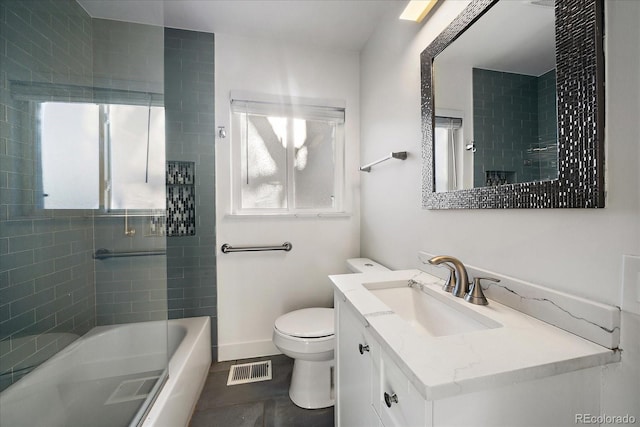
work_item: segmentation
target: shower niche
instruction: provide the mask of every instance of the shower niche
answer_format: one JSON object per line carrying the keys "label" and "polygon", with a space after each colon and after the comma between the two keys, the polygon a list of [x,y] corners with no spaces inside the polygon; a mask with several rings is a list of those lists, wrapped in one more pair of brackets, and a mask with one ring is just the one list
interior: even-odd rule
{"label": "shower niche", "polygon": [[195,207],[196,202],[195,195],[195,162],[173,161],[167,161],[166,188],[167,211],[165,228],[167,236],[190,236],[195,235],[196,230]]}

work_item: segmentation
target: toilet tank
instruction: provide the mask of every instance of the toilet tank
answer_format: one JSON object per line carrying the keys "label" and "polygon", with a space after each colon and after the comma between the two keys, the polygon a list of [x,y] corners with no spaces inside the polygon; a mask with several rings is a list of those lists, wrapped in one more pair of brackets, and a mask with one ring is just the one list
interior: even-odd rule
{"label": "toilet tank", "polygon": [[370,259],[366,258],[353,258],[347,260],[347,265],[350,272],[355,273],[361,273],[377,271],[390,271],[389,269],[382,265]]}

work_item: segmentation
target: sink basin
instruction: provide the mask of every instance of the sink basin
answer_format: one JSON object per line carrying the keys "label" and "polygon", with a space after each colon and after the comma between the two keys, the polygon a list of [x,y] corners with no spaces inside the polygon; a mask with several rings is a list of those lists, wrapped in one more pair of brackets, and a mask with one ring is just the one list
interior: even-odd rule
{"label": "sink basin", "polygon": [[485,330],[501,327],[501,324],[465,306],[466,302],[461,299],[457,301],[428,287],[419,285],[409,286],[409,281],[390,281],[387,282],[363,283],[363,286],[390,308],[394,312],[420,333],[433,337],[453,335]]}

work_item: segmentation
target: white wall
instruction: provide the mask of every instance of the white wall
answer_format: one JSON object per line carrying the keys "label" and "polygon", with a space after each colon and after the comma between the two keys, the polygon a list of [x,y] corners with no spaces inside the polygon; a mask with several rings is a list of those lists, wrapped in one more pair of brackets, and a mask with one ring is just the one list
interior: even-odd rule
{"label": "white wall", "polygon": [[[288,43],[226,35],[217,33],[215,52],[216,76],[216,126],[224,126],[230,131],[229,93],[232,89],[272,94],[346,100],[345,142],[346,150],[346,208],[350,213],[349,217],[328,218],[240,218],[227,216],[231,210],[230,187],[230,137],[216,140],[216,167],[218,322],[219,360],[229,360],[279,353],[271,342],[272,328],[277,317],[291,310],[314,306],[332,306],[332,287],[327,275],[346,272],[345,259],[359,255],[359,130],[359,56],[357,52],[330,51]],[[294,245],[291,252],[273,252],[221,254],[219,248],[224,243],[241,246],[248,245],[280,244],[288,240]]]}
{"label": "white wall", "polygon": [[[421,209],[420,114],[420,81],[419,54],[469,2],[445,0],[424,25],[402,22],[391,16],[379,26],[361,54],[361,118],[362,158],[368,159],[393,150],[409,150],[410,156],[406,161],[385,165],[362,177],[361,256],[370,257],[394,269],[416,267],[418,250],[457,256],[465,263],[608,304],[621,306],[622,254],[640,254],[640,104],[640,32],[637,25],[640,20],[640,1],[606,1],[606,8],[606,167],[607,197],[605,209],[537,210],[469,210],[429,211]],[[606,368],[604,379],[603,412],[635,413],[639,419],[640,372],[640,317],[623,311],[622,349],[622,363]]]}

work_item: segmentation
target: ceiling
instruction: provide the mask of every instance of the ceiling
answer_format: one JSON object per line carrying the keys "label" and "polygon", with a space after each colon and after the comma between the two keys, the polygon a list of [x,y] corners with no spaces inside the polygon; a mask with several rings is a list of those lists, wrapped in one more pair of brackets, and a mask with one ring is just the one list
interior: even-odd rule
{"label": "ceiling", "polygon": [[284,40],[293,40],[313,46],[354,51],[361,51],[376,26],[384,16],[398,16],[406,4],[407,0],[153,0],[77,0],[91,17],[149,24],[190,30]]}

